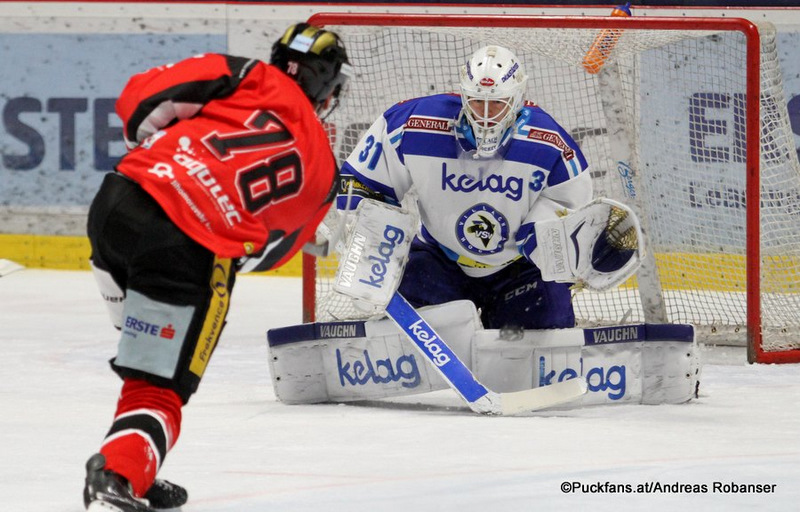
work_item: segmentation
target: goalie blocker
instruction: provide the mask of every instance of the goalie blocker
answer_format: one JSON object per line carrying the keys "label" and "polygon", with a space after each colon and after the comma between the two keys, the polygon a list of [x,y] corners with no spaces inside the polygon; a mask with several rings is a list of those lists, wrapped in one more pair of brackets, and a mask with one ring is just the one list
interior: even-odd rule
{"label": "goalie blocker", "polygon": [[[685,402],[696,396],[699,370],[693,326],[640,324],[586,329],[527,330],[521,339],[507,340],[501,338],[500,331],[482,329],[474,305],[467,300],[420,309],[420,314],[449,342],[452,350],[488,388],[498,392],[522,391],[579,377],[586,378],[589,392],[581,398],[562,407],[631,403],[654,404]],[[288,404],[359,401],[409,395],[449,388],[447,384],[404,338],[403,334],[389,318],[373,320],[306,324],[269,330],[267,334],[271,375],[277,398]]]}
{"label": "goalie blocker", "polygon": [[381,314],[385,310],[401,280],[410,248],[411,241],[416,231],[415,220],[406,210],[373,200],[363,198],[356,209],[354,225],[347,239],[345,251],[341,255],[333,287],[334,292],[349,298],[356,308],[367,315]]}

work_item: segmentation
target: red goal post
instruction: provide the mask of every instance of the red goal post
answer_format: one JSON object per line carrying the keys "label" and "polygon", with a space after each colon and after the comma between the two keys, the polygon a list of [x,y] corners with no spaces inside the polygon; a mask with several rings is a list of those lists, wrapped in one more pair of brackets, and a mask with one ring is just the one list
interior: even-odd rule
{"label": "red goal post", "polygon": [[[413,60],[432,53],[444,54],[433,67],[462,63],[465,49],[502,35],[510,40],[498,42],[519,52],[518,46],[536,39],[558,38],[549,46],[564,46],[564,55],[583,52],[601,30],[618,30],[622,36],[607,63],[620,68],[614,72],[633,82],[626,109],[635,113],[622,123],[630,129],[631,148],[621,152],[639,164],[630,166],[632,191],[657,193],[647,188],[670,173],[660,169],[650,174],[655,155],[642,157],[648,143],[664,141],[651,123],[636,117],[652,107],[648,92],[635,89],[647,81],[642,77],[652,70],[691,68],[693,60],[703,63],[703,55],[685,56],[679,52],[694,45],[684,42],[697,33],[696,52],[706,51],[715,39],[736,39],[739,47],[716,75],[650,79],[651,84],[662,79],[674,84],[689,82],[690,119],[697,112],[732,105],[733,118],[713,119],[698,129],[706,140],[731,136],[744,141],[731,143],[728,158],[741,165],[742,190],[724,187],[728,170],[714,165],[719,174],[694,190],[691,180],[688,198],[672,198],[676,210],[688,216],[719,203],[731,203],[732,210],[744,210],[742,244],[728,247],[725,240],[710,249],[692,241],[677,249],[659,227],[670,214],[646,215],[655,202],[643,192],[635,198],[602,186],[601,193],[632,204],[644,221],[654,253],[647,267],[615,296],[599,297],[585,291],[576,295],[576,312],[589,311],[581,323],[586,325],[643,320],[699,324],[709,343],[724,343],[727,336],[747,344],[750,362],[800,362],[800,269],[800,255],[793,253],[795,237],[800,245],[799,227],[786,242],[787,254],[780,253],[782,241],[768,245],[770,262],[762,262],[762,203],[766,200],[777,202],[784,185],[769,190],[769,199],[762,188],[762,145],[785,139],[785,134],[773,135],[762,114],[765,52],[759,25],[741,18],[597,17],[498,15],[369,14],[323,13],[310,17],[310,23],[331,28],[342,35],[356,70],[355,89],[361,81],[362,91],[348,95],[344,107],[330,119],[335,130],[334,148],[340,161],[356,143],[345,140],[348,131],[353,138],[394,102],[421,95],[417,90],[393,89],[404,71],[397,67],[395,78],[390,74],[401,49],[415,44]],[[330,271],[320,272],[319,261],[305,254],[303,292],[304,321],[325,320],[319,304],[329,285]],[[702,144],[697,157],[696,141],[678,137],[671,154],[692,153],[686,162],[676,159],[672,166],[691,174],[697,161],[717,159],[716,146]],[[609,180],[619,170],[619,140],[604,141],[595,163],[589,153],[590,164]],[[593,104],[584,113],[578,104],[574,118],[584,117],[609,133],[614,121],[596,111],[602,89],[587,100],[567,100],[566,112],[582,101]],[[626,40],[638,34],[645,40],[663,34],[675,48],[634,50],[643,52],[626,54]],[[723,239],[738,230],[738,211],[728,216],[698,218],[697,223],[725,224],[715,236]],[[764,294],[783,312],[779,321],[765,325]],[[559,121],[571,116],[545,104],[540,89],[528,93]],[[769,110],[786,110],[781,88],[780,97],[769,91]],[[458,82],[443,86],[428,85],[422,93],[455,92]],[[714,91],[737,70],[743,74],[721,94]],[[768,282],[762,281],[762,268],[779,269],[778,277]],[[704,276],[718,274],[720,283],[704,289]],[[666,64],[650,64],[650,53],[663,53]],[[765,344],[764,335],[767,331],[781,339],[775,345]],[[384,54],[385,60],[379,65],[359,61]],[[796,153],[790,169],[779,172],[788,176],[798,170]],[[583,88],[597,87],[598,77],[583,73],[591,85]],[[789,193],[800,195],[800,184],[791,182]],[[729,319],[725,308],[739,309],[743,311]],[[557,37],[575,38],[574,49]],[[386,69],[386,76],[370,75],[372,69]],[[789,143],[782,143],[778,151],[783,159]],[[537,59],[536,71],[544,75],[545,66]],[[461,38],[470,42],[462,47],[451,42]],[[624,59],[630,60],[632,70],[622,69]],[[565,128],[580,130],[580,120]],[[406,40],[398,39],[405,31],[412,35]],[[523,62],[531,58],[525,50],[521,56]],[[556,70],[551,77],[560,77],[565,71]],[[375,105],[359,109],[375,99]],[[787,219],[778,219],[781,229]],[[614,52],[621,55],[616,65]],[[458,75],[441,69],[441,74]]]}

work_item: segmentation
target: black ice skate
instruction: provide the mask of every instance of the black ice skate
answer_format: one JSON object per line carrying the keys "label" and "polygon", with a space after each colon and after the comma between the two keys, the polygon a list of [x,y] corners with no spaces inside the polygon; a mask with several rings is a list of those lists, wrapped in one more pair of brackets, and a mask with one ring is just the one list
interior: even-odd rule
{"label": "black ice skate", "polygon": [[186,503],[188,496],[184,488],[164,480],[156,480],[143,499],[134,497],[129,485],[124,478],[110,471],[104,469],[105,463],[105,457],[101,454],[94,454],[87,463],[87,471],[86,484],[84,490],[84,504],[90,512],[154,512],[160,509],[173,509],[181,506]]}
{"label": "black ice skate", "polygon": [[151,507],[158,510],[163,509],[171,509],[180,507],[188,501],[188,494],[186,489],[178,485],[165,480],[156,479],[153,484],[143,497],[149,501]]}

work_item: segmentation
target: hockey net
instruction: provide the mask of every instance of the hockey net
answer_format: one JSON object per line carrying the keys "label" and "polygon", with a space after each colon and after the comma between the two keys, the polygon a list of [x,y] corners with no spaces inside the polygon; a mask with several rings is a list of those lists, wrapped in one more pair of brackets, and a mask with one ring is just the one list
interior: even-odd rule
{"label": "hockey net", "polygon": [[[527,99],[542,106],[569,131],[588,157],[597,195],[616,199],[631,205],[641,217],[648,239],[649,257],[637,276],[616,290],[603,293],[576,291],[573,301],[580,326],[645,322],[689,323],[695,325],[699,342],[748,345],[751,362],[800,362],[800,168],[790,126],[777,55],[774,27],[737,19],[701,18],[496,17],[322,14],[311,19],[341,34],[356,72],[345,102],[331,117],[336,157],[343,162],[365,129],[392,104],[405,99],[443,92],[458,92],[459,67],[472,52],[485,44],[499,44],[514,49],[529,73]],[[304,320],[356,318],[358,312],[330,292],[337,259],[306,257],[304,264]],[[601,31],[618,39],[599,73],[589,73],[582,64]]]}

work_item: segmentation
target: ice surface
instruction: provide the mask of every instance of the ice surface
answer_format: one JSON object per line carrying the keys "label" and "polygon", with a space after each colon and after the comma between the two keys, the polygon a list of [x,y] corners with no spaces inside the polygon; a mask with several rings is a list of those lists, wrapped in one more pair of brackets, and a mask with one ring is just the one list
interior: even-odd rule
{"label": "ice surface", "polygon": [[[276,402],[267,368],[266,329],[300,322],[300,279],[242,275],[238,280],[227,328],[198,392],[185,409],[182,435],[160,474],[189,488],[190,500],[182,511],[270,512],[275,511],[465,512],[582,510],[599,511],[666,511],[797,510],[800,499],[800,365],[746,365],[742,349],[705,350],[700,399],[684,405],[644,406],[609,406],[508,418],[479,416],[469,411],[450,390],[366,404],[289,406]],[[34,512],[78,512],[83,510],[81,498],[85,460],[96,451],[111,422],[120,382],[107,365],[118,340],[89,272],[24,270],[0,278],[0,496],[3,510]],[[590,492],[604,484],[706,485],[707,492],[614,493]],[[775,492],[738,494],[714,492],[713,483],[772,484]],[[562,482],[580,482],[585,491],[563,493]]]}

